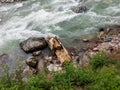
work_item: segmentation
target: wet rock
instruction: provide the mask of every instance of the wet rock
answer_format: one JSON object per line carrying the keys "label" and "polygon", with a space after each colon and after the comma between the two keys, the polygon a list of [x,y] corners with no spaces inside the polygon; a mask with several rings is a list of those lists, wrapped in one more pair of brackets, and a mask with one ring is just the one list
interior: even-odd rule
{"label": "wet rock", "polygon": [[6,2],[9,3],[7,2],[11,3],[15,1],[16,0],[1,0],[0,2],[4,3],[5,2]]}
{"label": "wet rock", "polygon": [[106,38],[102,41],[107,42],[111,42],[112,40],[112,38]]}
{"label": "wet rock", "polygon": [[5,3],[11,3],[21,1],[26,1],[24,0],[0,0],[0,2]]}
{"label": "wet rock", "polygon": [[38,60],[34,57],[32,57],[34,56],[30,57],[26,60],[26,64],[31,67],[33,68],[37,68],[36,67],[38,63]]}
{"label": "wet rock", "polygon": [[28,39],[20,43],[20,44],[21,49],[24,49],[22,50],[28,53],[33,52],[39,50],[41,50],[47,47],[47,43],[45,39],[46,38],[41,37],[39,38],[31,37],[33,38],[28,38]]}
{"label": "wet rock", "polygon": [[84,2],[84,0],[74,0],[79,3],[81,2]]}
{"label": "wet rock", "polygon": [[89,42],[90,40],[86,38],[82,39],[83,42]]}
{"label": "wet rock", "polygon": [[89,9],[85,6],[79,6],[77,7],[76,7],[72,10],[76,13],[82,13],[87,11]]}
{"label": "wet rock", "polygon": [[6,64],[10,59],[8,54],[1,54],[0,57],[0,62],[1,66],[2,64]]}

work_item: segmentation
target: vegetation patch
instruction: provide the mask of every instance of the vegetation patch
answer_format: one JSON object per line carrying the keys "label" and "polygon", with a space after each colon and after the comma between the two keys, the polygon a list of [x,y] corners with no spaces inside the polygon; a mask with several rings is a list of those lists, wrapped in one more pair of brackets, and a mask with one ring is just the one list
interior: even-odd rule
{"label": "vegetation patch", "polygon": [[93,56],[93,58],[92,58],[89,66],[87,67],[82,68],[82,67],[75,68],[73,63],[71,62],[65,62],[63,65],[63,70],[58,72],[52,72],[44,71],[42,74],[38,75],[30,75],[29,80],[26,82],[22,80],[22,76],[21,72],[14,73],[18,76],[16,77],[11,77],[10,73],[9,75],[9,70],[7,67],[5,70],[6,74],[5,75],[0,81],[0,90],[120,90],[120,79],[119,66],[118,62],[116,61],[117,63],[113,62],[113,58],[112,60],[105,52],[100,52]]}

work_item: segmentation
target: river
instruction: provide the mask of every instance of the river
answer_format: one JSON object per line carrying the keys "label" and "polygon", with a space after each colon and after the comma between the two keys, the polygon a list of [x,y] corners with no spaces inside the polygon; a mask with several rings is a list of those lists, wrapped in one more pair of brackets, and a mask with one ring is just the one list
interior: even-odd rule
{"label": "river", "polygon": [[8,53],[15,59],[25,59],[23,54],[20,52],[24,53],[19,49],[19,43],[24,40],[30,37],[41,37],[54,36],[58,36],[64,44],[70,46],[74,45],[73,42],[75,39],[79,39],[82,37],[90,36],[94,36],[97,32],[99,27],[102,27],[114,25],[120,25],[120,0],[84,0],[81,4],[81,5],[85,5],[88,9],[88,11],[83,13],[75,13],[71,10],[75,7],[79,5],[77,1],[71,0],[28,0],[23,2],[9,3],[4,3],[0,4],[0,53]]}

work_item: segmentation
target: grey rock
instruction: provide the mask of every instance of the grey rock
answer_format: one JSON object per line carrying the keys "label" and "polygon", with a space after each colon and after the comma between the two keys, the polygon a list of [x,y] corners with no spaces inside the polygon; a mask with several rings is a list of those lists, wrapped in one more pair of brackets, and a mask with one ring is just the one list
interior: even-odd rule
{"label": "grey rock", "polygon": [[36,68],[38,63],[38,61],[35,57],[31,56],[33,57],[29,57],[26,61],[26,64],[31,67],[34,68]]}
{"label": "grey rock", "polygon": [[5,3],[11,3],[21,1],[26,1],[24,0],[0,0],[0,2]]}
{"label": "grey rock", "polygon": [[72,10],[76,13],[82,13],[87,11],[89,9],[85,6],[79,6],[77,7],[76,7]]}
{"label": "grey rock", "polygon": [[106,38],[105,37],[104,42],[111,42],[112,40],[112,38]]}
{"label": "grey rock", "polygon": [[47,47],[47,43],[45,39],[45,38],[42,37],[38,38],[33,37],[29,38],[26,40],[20,43],[21,50],[22,48],[24,52],[25,50],[26,53],[30,53],[36,51],[41,50]]}
{"label": "grey rock", "polygon": [[1,54],[0,57],[0,63],[1,65],[5,64],[10,60],[9,55],[4,53],[5,54]]}

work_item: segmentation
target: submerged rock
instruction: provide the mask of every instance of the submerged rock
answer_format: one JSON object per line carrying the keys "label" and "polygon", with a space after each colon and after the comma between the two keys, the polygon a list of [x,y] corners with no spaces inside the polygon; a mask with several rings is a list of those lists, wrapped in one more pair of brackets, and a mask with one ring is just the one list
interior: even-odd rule
{"label": "submerged rock", "polygon": [[26,1],[24,0],[0,0],[0,2],[5,3],[11,3],[21,1]]}
{"label": "submerged rock", "polygon": [[41,50],[47,47],[47,43],[45,39],[46,38],[41,37],[39,38],[31,37],[33,38],[28,38],[28,39],[20,43],[20,44],[21,49],[24,49],[22,50],[28,53],[33,52],[39,50]]}
{"label": "submerged rock", "polygon": [[72,10],[76,13],[82,13],[87,11],[88,10],[86,6],[79,6],[75,8]]}
{"label": "submerged rock", "polygon": [[79,3],[81,2],[84,2],[84,0],[74,0]]}
{"label": "submerged rock", "polygon": [[8,54],[1,54],[0,57],[0,65],[6,64],[10,59]]}

